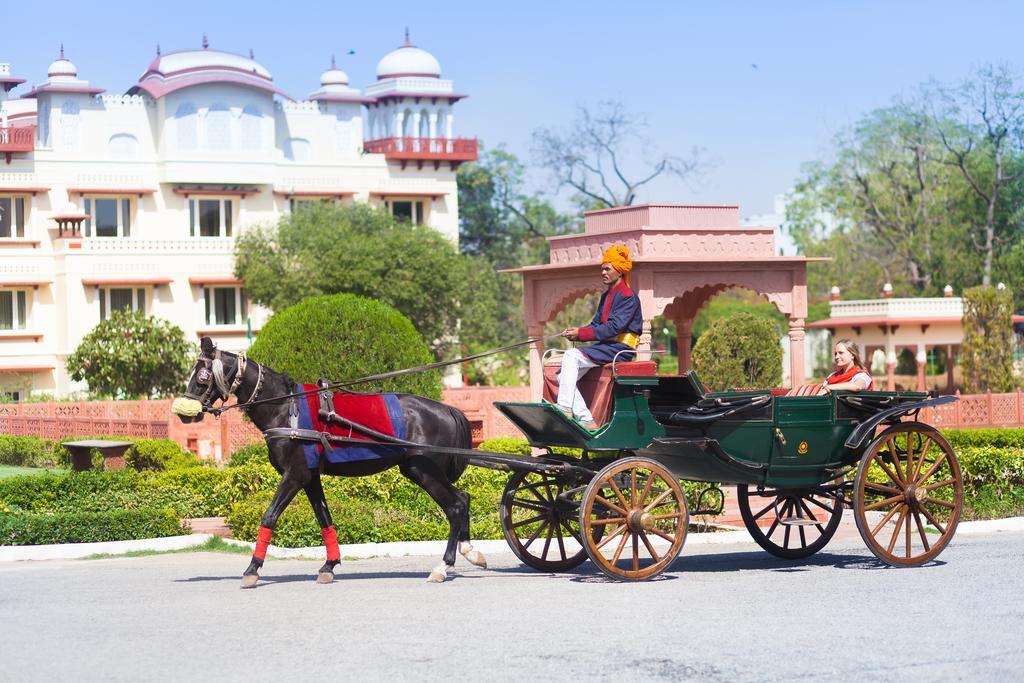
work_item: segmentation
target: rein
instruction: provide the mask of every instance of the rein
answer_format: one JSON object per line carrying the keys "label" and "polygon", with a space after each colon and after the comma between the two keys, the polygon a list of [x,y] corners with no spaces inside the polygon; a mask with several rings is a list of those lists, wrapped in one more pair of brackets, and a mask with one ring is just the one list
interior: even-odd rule
{"label": "rein", "polygon": [[[263,366],[255,361],[260,370],[260,378],[256,390],[248,401],[224,406],[203,409],[215,416],[234,408],[246,408],[265,403],[278,402],[286,399],[309,395],[323,391],[403,376],[463,363],[504,352],[541,341],[545,342],[562,337],[561,333],[540,338],[532,338],[494,349],[447,361],[441,361],[405,369],[372,375],[339,383],[324,382],[315,389],[292,393],[256,400],[263,374]],[[239,368],[234,379],[238,380],[244,370],[243,362],[244,354],[239,354]],[[216,362],[214,368],[214,378],[217,379]],[[236,388],[234,381],[231,388]],[[223,369],[220,374],[223,380]],[[223,383],[226,387],[226,378]]]}

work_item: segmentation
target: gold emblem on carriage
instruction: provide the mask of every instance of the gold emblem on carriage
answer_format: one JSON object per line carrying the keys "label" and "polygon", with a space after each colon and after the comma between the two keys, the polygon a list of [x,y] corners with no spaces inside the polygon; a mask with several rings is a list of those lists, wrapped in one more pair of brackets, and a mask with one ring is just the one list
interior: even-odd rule
{"label": "gold emblem on carriage", "polygon": [[798,446],[797,452],[802,455],[807,453],[809,449],[807,441],[801,441]]}

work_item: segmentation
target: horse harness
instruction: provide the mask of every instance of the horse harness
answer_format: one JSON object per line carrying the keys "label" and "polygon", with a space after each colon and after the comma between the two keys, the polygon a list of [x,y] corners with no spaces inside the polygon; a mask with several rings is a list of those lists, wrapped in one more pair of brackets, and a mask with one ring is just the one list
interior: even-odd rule
{"label": "horse harness", "polygon": [[[243,380],[246,369],[249,362],[244,352],[237,354],[237,363],[234,375],[229,386],[225,372],[220,349],[215,349],[212,360],[201,353],[198,360],[204,365],[197,370],[196,379],[197,383],[205,385],[206,389],[200,396],[194,396],[186,393],[185,396],[199,401],[202,405],[204,411],[216,414],[224,408],[212,408],[212,403],[217,400],[225,402],[234,395]],[[257,383],[249,401],[255,400],[261,390],[264,377],[264,366],[256,361],[251,361],[257,366],[258,372]],[[217,395],[211,397],[215,390]]]}

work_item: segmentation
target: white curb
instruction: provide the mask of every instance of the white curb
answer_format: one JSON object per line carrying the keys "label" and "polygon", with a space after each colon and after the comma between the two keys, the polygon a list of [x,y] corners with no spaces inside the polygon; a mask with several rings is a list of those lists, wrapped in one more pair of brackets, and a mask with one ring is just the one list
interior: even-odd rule
{"label": "white curb", "polygon": [[42,545],[0,546],[0,562],[11,561],[70,559],[79,559],[99,554],[117,555],[137,551],[165,551],[182,549],[204,544],[211,538],[212,534],[193,534],[178,536],[135,540],[83,543],[77,543]]}
{"label": "white curb", "polygon": [[[119,555],[135,551],[162,551],[182,549],[202,545],[211,538],[212,534],[193,534],[182,536],[124,541],[24,546],[0,546],[0,562],[69,559],[80,559],[99,554]],[[446,546],[446,541],[417,541],[411,542],[348,544],[339,546],[342,558],[363,559],[377,557],[427,556],[442,556]],[[957,534],[973,535],[991,533],[1024,531],[1024,516],[1002,519],[962,522],[958,525]],[[705,533],[689,533],[685,545],[754,543],[746,530]],[[268,549],[269,556],[286,559],[322,559],[325,553],[324,547],[286,548],[271,545]],[[503,539],[473,540],[474,547],[485,554],[512,552]],[[226,543],[252,549],[255,543],[223,538]]]}

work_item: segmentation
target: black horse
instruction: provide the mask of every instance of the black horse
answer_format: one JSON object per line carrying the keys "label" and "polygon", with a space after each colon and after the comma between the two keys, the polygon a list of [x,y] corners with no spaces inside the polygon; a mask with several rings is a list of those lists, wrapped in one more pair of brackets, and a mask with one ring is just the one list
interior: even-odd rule
{"label": "black horse", "polygon": [[[276,521],[301,488],[305,491],[321,528],[327,552],[327,561],[319,570],[317,582],[330,584],[340,557],[336,534],[320,480],[320,475],[361,476],[372,475],[397,465],[404,476],[423,488],[443,510],[451,525],[443,562],[431,571],[428,581],[443,582],[454,563],[456,547],[467,560],[480,567],[486,567],[485,557],[471,546],[469,532],[469,494],[452,486],[465,469],[465,462],[449,454],[428,452],[423,449],[399,449],[400,453],[375,459],[332,464],[322,457],[316,470],[308,467],[302,441],[267,435],[270,462],[283,477],[263,518],[255,550],[250,564],[243,574],[242,587],[255,586]],[[238,354],[219,350],[208,337],[201,339],[201,351],[188,380],[185,397],[175,400],[172,410],[185,424],[201,420],[217,401],[227,401],[232,394],[242,403],[260,400],[258,404],[242,408],[261,431],[292,426],[296,398],[262,401],[295,393],[296,384],[287,376]],[[472,448],[469,422],[461,411],[436,401],[409,394],[398,394],[397,398],[405,419],[406,439],[417,444],[464,449]]]}

